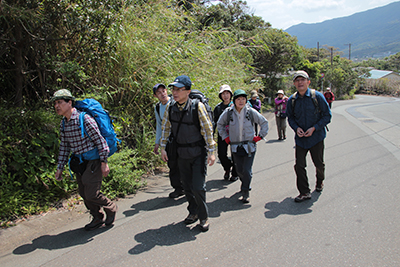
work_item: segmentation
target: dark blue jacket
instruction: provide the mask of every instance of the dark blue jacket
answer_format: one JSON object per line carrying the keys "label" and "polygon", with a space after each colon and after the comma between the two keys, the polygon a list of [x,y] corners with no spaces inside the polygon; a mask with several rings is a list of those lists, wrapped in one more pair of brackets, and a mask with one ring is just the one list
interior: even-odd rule
{"label": "dark blue jacket", "polygon": [[[316,91],[316,99],[317,99],[320,111],[315,107],[311,94],[310,88],[308,88],[304,96],[302,98],[297,92],[293,111],[293,106],[292,101],[293,95],[289,98],[287,106],[287,114],[289,125],[295,132],[295,144],[305,149],[309,149],[321,141],[326,137],[326,133],[325,126],[330,123],[332,115],[330,109],[326,100],[322,93]],[[311,127],[315,127],[315,130],[311,137],[299,137],[296,133],[298,126],[305,132]]]}

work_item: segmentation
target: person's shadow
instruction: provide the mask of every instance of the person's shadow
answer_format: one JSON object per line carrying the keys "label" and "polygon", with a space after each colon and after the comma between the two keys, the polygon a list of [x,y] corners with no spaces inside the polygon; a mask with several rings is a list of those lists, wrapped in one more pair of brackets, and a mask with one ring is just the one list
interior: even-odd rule
{"label": "person's shadow", "polygon": [[131,209],[124,211],[123,213],[126,217],[130,217],[133,216],[141,211],[150,211],[162,209],[180,205],[186,202],[186,200],[185,196],[181,196],[180,198],[176,199],[172,199],[168,197],[159,197],[140,202],[131,206]]}
{"label": "person's shadow", "polygon": [[92,241],[95,236],[105,232],[112,228],[112,225],[107,227],[103,227],[90,231],[86,231],[82,228],[72,230],[55,235],[45,235],[37,238],[33,240],[31,244],[25,244],[20,246],[13,250],[13,254],[20,255],[29,253],[34,251],[37,249],[42,249],[53,250],[66,248],[75,246],[85,244]]}
{"label": "person's shadow", "polygon": [[273,219],[283,214],[294,215],[306,214],[312,212],[311,208],[315,202],[319,199],[321,193],[315,191],[311,193],[312,197],[310,200],[306,200],[300,203],[295,203],[293,197],[286,197],[283,201],[279,202],[274,201],[265,204],[265,208],[268,210],[264,214],[267,219]]}
{"label": "person's shadow", "polygon": [[173,223],[156,229],[150,229],[136,235],[135,236],[135,240],[139,243],[134,247],[127,252],[134,255],[142,253],[150,250],[156,246],[170,246],[182,243],[196,240],[196,236],[201,232],[198,227],[194,227],[190,229],[185,229],[192,226],[187,226],[182,222],[177,223]]}

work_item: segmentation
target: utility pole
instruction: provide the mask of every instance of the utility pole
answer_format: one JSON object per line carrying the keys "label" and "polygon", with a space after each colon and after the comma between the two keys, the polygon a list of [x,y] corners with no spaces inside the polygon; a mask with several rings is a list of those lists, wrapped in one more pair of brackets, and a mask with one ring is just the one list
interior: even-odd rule
{"label": "utility pole", "polygon": [[351,43],[347,44],[345,44],[343,45],[349,46],[349,60],[351,60]]}
{"label": "utility pole", "polygon": [[319,52],[319,42],[317,42],[317,61],[319,62],[320,53]]}

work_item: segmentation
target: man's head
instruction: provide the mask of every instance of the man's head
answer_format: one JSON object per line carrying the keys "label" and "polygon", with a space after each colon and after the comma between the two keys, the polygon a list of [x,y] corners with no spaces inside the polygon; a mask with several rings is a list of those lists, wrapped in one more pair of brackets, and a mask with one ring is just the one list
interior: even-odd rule
{"label": "man's head", "polygon": [[309,75],[305,71],[301,70],[300,71],[296,71],[296,72],[293,77],[293,81],[296,88],[299,92],[302,95],[306,92],[310,83]]}
{"label": "man's head", "polygon": [[157,97],[160,102],[164,105],[168,102],[169,98],[167,92],[166,86],[160,82],[153,87],[153,92],[155,97]]}
{"label": "man's head", "polygon": [[332,91],[331,90],[331,88],[327,87],[326,90],[328,92]]}
{"label": "man's head", "polygon": [[188,100],[191,88],[192,83],[189,77],[185,75],[181,75],[176,78],[173,82],[168,85],[168,87],[172,87],[172,93],[175,101],[181,104],[185,103]]}
{"label": "man's head", "polygon": [[71,112],[74,104],[75,99],[72,95],[70,91],[66,89],[62,89],[57,91],[56,91],[51,99],[52,102],[54,102],[54,106],[57,114],[59,115],[66,116]]}
{"label": "man's head", "polygon": [[225,84],[221,86],[219,90],[219,98],[224,102],[228,102],[232,98],[233,94],[230,86],[226,84]]}

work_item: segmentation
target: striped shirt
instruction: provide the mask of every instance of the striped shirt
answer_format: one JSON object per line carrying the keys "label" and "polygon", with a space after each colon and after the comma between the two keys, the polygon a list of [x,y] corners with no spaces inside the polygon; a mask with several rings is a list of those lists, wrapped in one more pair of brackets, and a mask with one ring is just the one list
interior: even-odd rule
{"label": "striped shirt", "polygon": [[95,120],[89,115],[85,113],[84,119],[84,123],[85,129],[88,135],[85,134],[83,138],[82,135],[79,118],[80,111],[77,111],[74,107],[70,120],[66,120],[65,116],[61,122],[60,129],[60,140],[61,138],[60,147],[58,161],[58,169],[63,170],[65,165],[68,161],[68,158],[71,152],[75,154],[81,154],[87,152],[96,148],[97,146],[100,156],[100,160],[106,160],[109,153],[109,148],[104,138],[101,134],[97,124]]}
{"label": "striped shirt", "polygon": [[[212,123],[209,117],[205,107],[203,103],[199,102],[198,105],[198,115],[200,123],[200,131],[205,141],[207,150],[209,155],[214,154],[216,147],[216,143],[213,138],[213,128]],[[169,118],[169,112],[168,112],[171,101],[167,106],[164,115],[162,122],[162,128],[161,141],[160,143],[161,149],[165,149],[168,139],[171,133],[171,124]],[[181,111],[186,105],[186,103],[182,105],[178,105],[175,101]]]}

